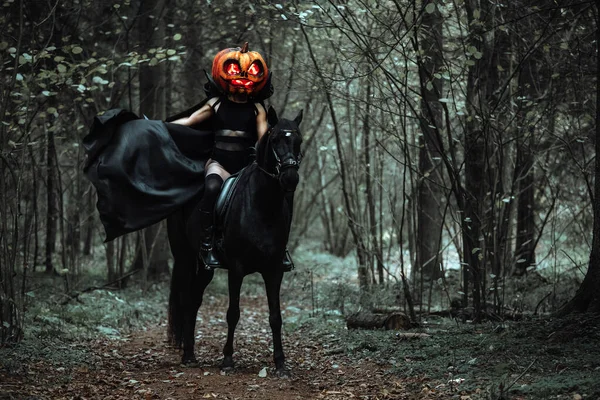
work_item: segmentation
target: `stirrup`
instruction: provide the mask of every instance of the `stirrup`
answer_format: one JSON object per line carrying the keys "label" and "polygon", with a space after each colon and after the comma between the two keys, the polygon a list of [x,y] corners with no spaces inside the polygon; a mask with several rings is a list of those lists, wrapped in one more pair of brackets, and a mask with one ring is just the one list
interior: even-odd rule
{"label": "stirrup", "polygon": [[285,272],[289,272],[295,269],[295,266],[292,259],[288,249],[286,247],[282,262],[283,271]]}
{"label": "stirrup", "polygon": [[205,270],[213,270],[217,268],[223,268],[223,267],[217,258],[214,249],[211,247],[205,247],[203,245],[199,253],[199,259],[203,262]]}

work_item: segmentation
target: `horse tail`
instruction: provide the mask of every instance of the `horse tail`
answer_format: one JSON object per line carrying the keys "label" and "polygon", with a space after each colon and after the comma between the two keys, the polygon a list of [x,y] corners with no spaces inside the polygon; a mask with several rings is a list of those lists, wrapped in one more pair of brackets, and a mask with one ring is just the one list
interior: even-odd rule
{"label": "horse tail", "polygon": [[174,263],[171,278],[168,308],[168,331],[167,336],[170,343],[178,348],[182,348],[185,312],[189,307],[193,294],[192,292],[193,284],[196,280],[196,273],[197,267],[195,253],[188,244],[185,234],[185,228],[182,213],[178,212],[168,218],[167,222],[169,242],[174,259]]}

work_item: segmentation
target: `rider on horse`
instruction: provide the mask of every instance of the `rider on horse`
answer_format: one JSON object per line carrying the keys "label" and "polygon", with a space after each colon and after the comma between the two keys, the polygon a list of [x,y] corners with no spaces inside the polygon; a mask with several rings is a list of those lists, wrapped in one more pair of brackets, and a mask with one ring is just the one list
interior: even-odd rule
{"label": "rider on horse", "polygon": [[[215,135],[215,141],[211,156],[205,167],[205,187],[203,196],[188,222],[188,231],[192,232],[200,227],[200,237],[199,254],[206,268],[222,267],[213,250],[214,236],[214,222],[213,211],[223,183],[230,175],[238,172],[246,166],[253,155],[255,143],[259,141],[267,131],[268,127],[265,107],[261,100],[269,96],[272,92],[267,64],[258,52],[248,51],[248,42],[241,48],[231,48],[220,51],[214,58],[212,68],[212,83],[218,94],[211,98],[200,108],[190,116],[173,121],[173,123],[189,126],[194,126],[209,120]],[[285,271],[291,269],[291,261],[287,252],[282,264]]]}

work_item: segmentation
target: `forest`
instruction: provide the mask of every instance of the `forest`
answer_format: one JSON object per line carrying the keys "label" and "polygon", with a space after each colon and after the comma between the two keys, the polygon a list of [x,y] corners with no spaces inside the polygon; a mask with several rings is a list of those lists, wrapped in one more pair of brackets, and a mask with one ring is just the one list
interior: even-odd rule
{"label": "forest", "polygon": [[[0,399],[155,398],[496,399],[600,399],[600,162],[600,99],[598,58],[600,10],[595,0],[281,0],[113,0],[3,0],[0,16]],[[97,211],[97,191],[84,172],[87,157],[85,141],[95,117],[117,107],[160,122],[203,101],[215,55],[222,49],[242,47],[246,43],[265,58],[275,92],[264,103],[282,117],[293,119],[301,110],[302,156],[288,247],[296,268],[284,274],[281,290],[284,342],[292,379],[277,379],[271,368],[272,355],[267,300],[260,277],[251,274],[244,283],[234,374],[220,372],[217,362],[227,335],[228,273],[217,270],[198,314],[195,337],[199,368],[183,368],[178,350],[167,343],[167,307],[173,263],[166,220],[108,241]]]}

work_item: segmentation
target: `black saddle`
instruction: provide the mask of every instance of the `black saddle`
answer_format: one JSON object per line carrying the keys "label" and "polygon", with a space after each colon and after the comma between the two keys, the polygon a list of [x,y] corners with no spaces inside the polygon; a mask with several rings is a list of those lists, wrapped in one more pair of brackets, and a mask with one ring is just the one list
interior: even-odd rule
{"label": "black saddle", "polygon": [[243,173],[246,168],[245,168],[240,171],[232,175],[228,178],[225,181],[220,192],[215,205],[214,216],[215,228],[220,231],[222,230],[226,215],[230,205],[232,199],[236,191],[239,178]]}

